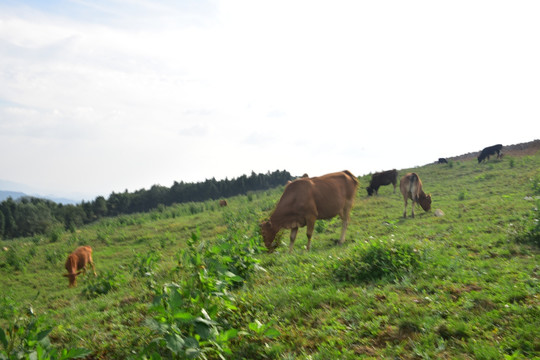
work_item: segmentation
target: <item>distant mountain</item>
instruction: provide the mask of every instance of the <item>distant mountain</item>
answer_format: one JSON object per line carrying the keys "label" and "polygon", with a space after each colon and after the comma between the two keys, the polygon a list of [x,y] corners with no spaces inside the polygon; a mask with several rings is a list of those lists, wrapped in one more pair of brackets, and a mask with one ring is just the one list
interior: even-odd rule
{"label": "distant mountain", "polygon": [[5,200],[9,197],[15,200],[22,197],[29,196],[50,200],[62,204],[76,204],[80,202],[72,199],[50,195],[41,195],[39,190],[24,184],[0,179],[0,202]]}
{"label": "distant mountain", "polygon": [[4,191],[0,190],[0,202],[5,200],[9,198],[10,197],[15,200],[15,199],[26,196],[27,195],[21,192],[9,191]]}
{"label": "distant mountain", "polygon": [[0,190],[0,202],[1,202],[11,197],[14,201],[22,197],[30,196],[33,197],[50,200],[56,203],[67,205],[65,204],[76,204],[79,202],[71,199],[49,196],[44,196],[35,194],[29,195],[28,194],[16,191],[10,191]]}

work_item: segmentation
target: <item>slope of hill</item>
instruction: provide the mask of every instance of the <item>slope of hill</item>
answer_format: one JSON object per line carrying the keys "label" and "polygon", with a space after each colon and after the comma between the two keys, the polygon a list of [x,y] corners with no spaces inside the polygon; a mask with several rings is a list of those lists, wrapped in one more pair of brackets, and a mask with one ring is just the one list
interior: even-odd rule
{"label": "slope of hill", "polygon": [[[540,140],[534,140],[529,142],[510,145],[503,145],[503,151],[502,149],[503,156],[519,156],[532,155],[537,153],[540,149]],[[456,161],[459,160],[468,160],[477,158],[482,149],[478,149],[478,151],[451,157],[449,159]]]}
{"label": "slope of hill", "polygon": [[[188,352],[194,357],[242,359],[320,359],[395,358],[532,359],[540,354],[539,270],[538,213],[536,199],[540,194],[540,153],[514,156],[507,152],[503,159],[480,164],[473,160],[455,160],[447,165],[432,164],[414,169],[433,198],[433,211],[425,213],[417,207],[417,218],[402,219],[403,199],[389,187],[381,188],[377,197],[367,197],[364,189],[369,176],[362,176],[344,246],[334,245],[339,236],[340,220],[318,221],[310,252],[305,251],[305,227],[299,231],[293,254],[287,254],[288,232],[281,234],[283,244],[271,255],[259,248],[258,223],[270,214],[283,188],[227,199],[228,207],[220,208],[212,202],[177,205],[142,214],[109,218],[71,233],[56,232],[48,236],[0,242],[8,250],[0,252],[1,329],[19,320],[18,328],[29,327],[25,309],[32,305],[33,313],[41,315],[42,328],[53,327],[47,339],[58,348],[87,348],[95,359],[142,358],[180,358]],[[66,279],[61,276],[66,255],[78,245],[92,245],[99,277],[80,277],[78,287],[68,288]],[[436,208],[442,210],[444,216],[434,216]],[[412,170],[402,168],[400,175]]]}

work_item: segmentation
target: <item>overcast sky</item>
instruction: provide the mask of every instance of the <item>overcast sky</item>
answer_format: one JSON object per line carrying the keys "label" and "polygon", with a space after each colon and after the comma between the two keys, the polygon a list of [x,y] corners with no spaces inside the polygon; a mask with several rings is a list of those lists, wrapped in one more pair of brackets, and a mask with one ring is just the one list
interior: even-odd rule
{"label": "overcast sky", "polygon": [[54,0],[14,1],[0,0],[0,179],[32,186],[44,194],[92,199],[99,195],[148,188],[155,184],[170,186],[176,181],[197,182],[214,177],[219,180],[257,172],[288,170],[294,175],[317,175],[347,169],[358,175],[388,169],[418,166],[446,157],[468,153],[496,143],[508,145],[540,139],[540,1],[357,1],[254,1]]}

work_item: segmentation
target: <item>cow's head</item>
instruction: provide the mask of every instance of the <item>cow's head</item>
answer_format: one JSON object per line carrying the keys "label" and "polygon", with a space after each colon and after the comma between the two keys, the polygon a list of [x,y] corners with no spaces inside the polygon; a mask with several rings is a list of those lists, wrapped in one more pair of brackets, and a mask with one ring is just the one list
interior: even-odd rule
{"label": "cow's head", "polygon": [[370,186],[369,186],[366,188],[367,192],[368,196],[374,195],[373,194],[373,188]]}
{"label": "cow's head", "polygon": [[425,211],[429,211],[431,208],[431,204],[432,200],[431,198],[431,194],[425,195],[426,194],[421,194],[419,197],[418,202],[424,210]]}
{"label": "cow's head", "polygon": [[271,223],[269,220],[264,222],[260,225],[261,229],[261,234],[263,238],[265,246],[266,246],[269,252],[272,252],[277,246],[277,245],[273,243],[277,233],[273,228]]}
{"label": "cow's head", "polygon": [[76,286],[76,277],[83,271],[81,270],[75,273],[71,273],[63,274],[63,276],[68,277],[69,281],[69,287],[73,287]]}

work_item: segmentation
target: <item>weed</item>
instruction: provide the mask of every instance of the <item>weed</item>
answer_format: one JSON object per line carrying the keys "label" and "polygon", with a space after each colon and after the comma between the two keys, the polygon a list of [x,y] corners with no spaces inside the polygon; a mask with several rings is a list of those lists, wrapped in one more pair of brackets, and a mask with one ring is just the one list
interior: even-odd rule
{"label": "weed", "polygon": [[[187,242],[187,248],[180,253],[178,270],[188,275],[177,284],[172,283],[164,285],[161,291],[156,294],[152,307],[155,316],[147,321],[149,328],[158,334],[144,350],[144,354],[153,357],[163,353],[182,358],[205,358],[209,356],[222,358],[233,355],[230,347],[231,341],[239,335],[239,331],[231,327],[219,316],[224,312],[231,311],[236,309],[234,298],[230,296],[228,291],[233,284],[243,280],[239,276],[227,270],[227,264],[220,263],[219,259],[230,257],[228,254],[221,256],[221,251],[227,251],[232,247],[214,246],[208,250],[205,243],[200,241],[200,231],[197,230]],[[268,325],[257,323],[249,325],[249,329],[259,336],[273,337],[278,335],[277,331]]]}
{"label": "weed", "polygon": [[12,246],[6,253],[6,263],[11,266],[14,270],[24,272],[26,268],[26,265],[28,261],[28,258],[23,255],[21,255],[22,249],[19,247]]}
{"label": "weed", "polygon": [[132,272],[134,276],[143,277],[150,277],[154,275],[154,271],[157,263],[163,256],[155,250],[150,250],[147,254],[142,254],[136,253],[135,257],[130,266]]}
{"label": "weed", "polygon": [[55,243],[59,241],[61,239],[64,232],[62,227],[60,226],[54,226],[56,227],[52,228],[49,234],[49,239],[51,243]]}
{"label": "weed", "polygon": [[0,301],[1,307],[0,318],[7,321],[5,328],[0,327],[0,359],[45,359],[58,360],[82,358],[90,355],[91,351],[82,348],[57,350],[50,343],[49,335],[53,329],[52,327],[44,327],[44,318],[36,316],[31,305],[23,310],[18,306],[9,298],[5,296]]}
{"label": "weed", "polygon": [[409,244],[391,243],[384,241],[372,240],[367,247],[358,247],[352,251],[350,255],[340,260],[334,267],[334,274],[338,280],[343,281],[363,282],[368,281],[375,280],[386,277],[397,279],[404,274],[420,267],[422,263],[422,255],[420,251]]}
{"label": "weed", "polygon": [[82,295],[89,299],[95,298],[101,295],[108,294],[110,291],[118,289],[125,281],[124,276],[120,274],[109,271],[101,275],[100,273],[96,278],[89,277],[83,290],[82,291]]}

